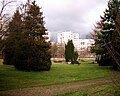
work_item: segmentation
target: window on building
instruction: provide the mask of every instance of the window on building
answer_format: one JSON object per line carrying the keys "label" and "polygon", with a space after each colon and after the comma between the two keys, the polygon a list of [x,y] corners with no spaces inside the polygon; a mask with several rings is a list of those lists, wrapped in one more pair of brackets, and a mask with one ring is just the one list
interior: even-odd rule
{"label": "window on building", "polygon": [[81,42],[81,45],[85,45],[85,42]]}
{"label": "window on building", "polygon": [[79,48],[82,50],[85,50],[85,48],[83,47]]}

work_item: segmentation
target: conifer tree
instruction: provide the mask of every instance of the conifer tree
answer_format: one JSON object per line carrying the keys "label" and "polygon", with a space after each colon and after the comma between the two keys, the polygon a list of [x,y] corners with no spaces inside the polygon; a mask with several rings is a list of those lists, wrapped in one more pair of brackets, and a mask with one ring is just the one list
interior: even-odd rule
{"label": "conifer tree", "polygon": [[17,12],[15,12],[13,17],[11,21],[9,22],[7,32],[8,34],[5,40],[4,49],[3,48],[4,58],[4,64],[11,65],[13,65],[13,60],[14,62],[13,58],[15,58],[14,55],[15,51],[15,47],[20,38],[20,35],[22,31],[22,21],[21,16],[18,10],[15,11]]}
{"label": "conifer tree", "polygon": [[37,71],[41,71],[46,70],[46,71],[50,70],[51,65],[51,61],[50,58],[51,58],[49,50],[50,48],[50,43],[45,41],[45,37],[44,39],[43,35],[46,35],[46,31],[47,31],[45,27],[44,26],[45,22],[43,20],[43,16],[42,16],[43,14],[40,9],[42,9],[38,7],[40,6],[37,6],[35,1],[32,1],[34,2],[28,4],[26,12],[24,18],[23,25],[24,23],[23,30],[23,36],[21,40],[20,40],[18,44],[19,44],[17,48],[18,50],[16,51],[20,53],[16,54],[16,58],[17,57],[21,59],[16,62],[18,63],[15,63],[15,67],[20,70],[33,71],[31,70]]}
{"label": "conifer tree", "polygon": [[29,71],[41,71],[45,70],[46,71],[50,70],[51,64],[51,59],[50,61],[51,56],[49,51],[50,47],[50,42],[46,42],[46,41],[43,35],[46,35],[46,31],[47,31],[45,27],[44,26],[43,16],[42,16],[43,14],[40,10],[39,6],[37,6],[35,1],[31,2],[33,3],[27,3],[27,7],[26,7],[23,15],[20,15],[19,11],[17,10],[8,26],[8,30],[7,30],[9,33],[7,38],[6,39],[5,47],[3,53],[4,51],[4,63],[7,64],[13,64],[18,70]]}
{"label": "conifer tree", "polygon": [[78,57],[78,52],[76,50],[74,53],[74,63],[76,63],[76,64],[80,62],[77,61]]}
{"label": "conifer tree", "polygon": [[94,37],[95,41],[95,45],[93,49],[97,56],[99,56],[99,60],[98,61],[99,65],[111,65],[115,67],[117,67],[116,61],[112,55],[111,54],[111,50],[109,49],[111,46],[116,47],[114,46],[115,42],[114,42],[115,40],[114,39],[116,38],[115,33],[116,35],[115,28],[116,23],[115,21],[117,17],[118,11],[119,11],[120,1],[118,0],[109,0],[108,5],[108,9],[105,10],[103,18],[101,15],[101,18],[100,23],[99,21],[95,27],[95,31],[94,29],[95,34]]}
{"label": "conifer tree", "polygon": [[74,46],[72,40],[68,40],[67,45],[65,45],[65,56],[66,62],[72,61],[71,62],[71,64],[74,64]]}

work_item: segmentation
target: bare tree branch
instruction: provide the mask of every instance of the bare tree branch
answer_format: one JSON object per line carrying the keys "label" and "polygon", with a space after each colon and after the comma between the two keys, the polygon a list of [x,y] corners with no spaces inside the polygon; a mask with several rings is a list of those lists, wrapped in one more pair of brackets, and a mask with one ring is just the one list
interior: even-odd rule
{"label": "bare tree branch", "polygon": [[14,1],[5,2],[5,0],[4,0],[0,3],[2,3],[2,7],[0,13],[0,17],[2,17],[2,13],[4,12],[5,7],[11,3],[16,2]]}
{"label": "bare tree branch", "polygon": [[7,17],[7,14],[4,14],[5,8],[10,4],[16,1],[10,0],[12,1],[6,1],[5,3],[5,0],[2,0],[0,3],[1,3],[0,16],[0,40],[5,36],[6,32],[5,28],[7,23],[10,19],[11,18]]}

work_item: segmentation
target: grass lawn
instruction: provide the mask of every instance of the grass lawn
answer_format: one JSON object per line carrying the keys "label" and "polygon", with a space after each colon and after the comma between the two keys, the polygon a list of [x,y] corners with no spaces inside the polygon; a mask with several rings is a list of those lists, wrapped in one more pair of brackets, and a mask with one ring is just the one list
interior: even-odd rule
{"label": "grass lawn", "polygon": [[[116,84],[114,83],[102,85],[96,87],[88,88],[83,88],[82,90],[74,92],[70,92],[58,95],[56,96],[120,96],[120,83],[117,82]],[[117,87],[116,85],[117,83]]]}
{"label": "grass lawn", "polygon": [[20,88],[30,87],[41,86],[56,84],[68,82],[73,82],[81,80],[91,79],[96,78],[107,78],[115,76],[120,76],[120,72],[113,71],[110,67],[100,67],[96,64],[87,64],[83,63],[85,64],[76,65],[58,64],[53,64],[50,71],[44,72],[27,72],[19,71],[14,68],[14,66],[10,65],[4,65],[0,64],[0,90],[4,90]]}
{"label": "grass lawn", "polygon": [[0,59],[0,65],[2,65],[3,61],[4,60]]}

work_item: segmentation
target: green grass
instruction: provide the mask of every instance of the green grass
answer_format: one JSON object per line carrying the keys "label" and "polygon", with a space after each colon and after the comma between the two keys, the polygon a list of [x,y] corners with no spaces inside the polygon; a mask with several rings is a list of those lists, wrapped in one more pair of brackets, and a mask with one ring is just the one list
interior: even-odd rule
{"label": "green grass", "polygon": [[3,60],[1,58],[0,60],[0,65],[4,64],[3,63]]}
{"label": "green grass", "polygon": [[74,92],[70,92],[62,94],[56,95],[59,96],[120,96],[120,83],[117,82],[117,84],[114,83],[102,85],[96,87],[88,88],[84,88],[81,90]]}
{"label": "green grass", "polygon": [[110,67],[100,67],[96,64],[84,64],[76,65],[58,64],[53,64],[50,71],[44,72],[27,72],[19,71],[14,68],[14,66],[8,65],[0,65],[0,90],[4,90],[20,88],[30,87],[41,86],[56,84],[68,82],[72,82],[82,80],[97,78],[103,78],[112,77],[113,75],[118,76],[120,76],[120,73],[112,70],[111,69]]}

